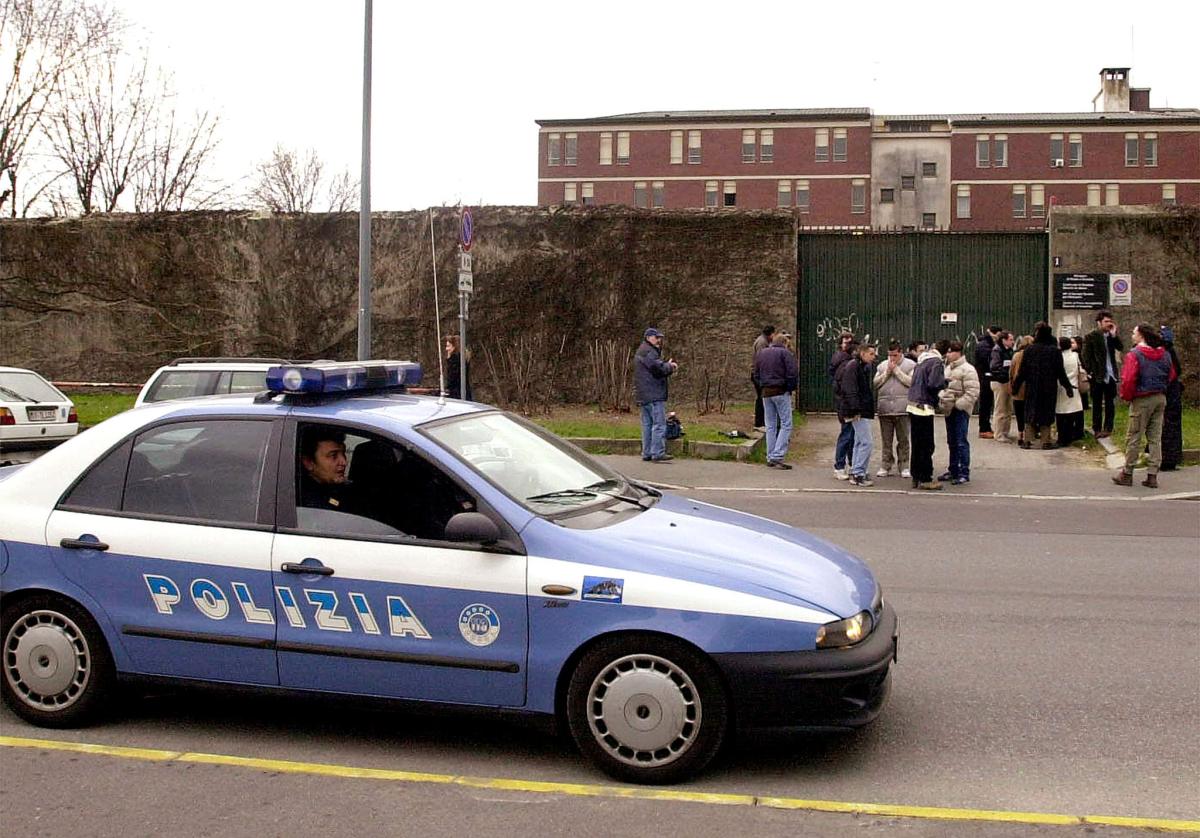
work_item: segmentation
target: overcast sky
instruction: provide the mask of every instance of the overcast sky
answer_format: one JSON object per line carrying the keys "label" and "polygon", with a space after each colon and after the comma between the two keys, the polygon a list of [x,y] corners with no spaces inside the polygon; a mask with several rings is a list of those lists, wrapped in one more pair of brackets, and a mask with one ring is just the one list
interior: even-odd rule
{"label": "overcast sky", "polygon": [[[536,204],[536,118],[585,117],[646,110],[845,107],[871,107],[877,114],[1091,110],[1101,66],[1130,66],[1133,86],[1152,88],[1151,106],[1200,107],[1200,3],[1184,1],[950,2],[692,2],[648,0],[423,3],[375,0],[372,209],[399,210],[447,204]],[[129,22],[142,29],[155,59],[174,72],[183,105],[214,108],[222,116],[219,176],[230,180],[247,175],[279,143],[298,149],[313,148],[330,167],[358,173],[360,165],[363,0],[112,0]]]}

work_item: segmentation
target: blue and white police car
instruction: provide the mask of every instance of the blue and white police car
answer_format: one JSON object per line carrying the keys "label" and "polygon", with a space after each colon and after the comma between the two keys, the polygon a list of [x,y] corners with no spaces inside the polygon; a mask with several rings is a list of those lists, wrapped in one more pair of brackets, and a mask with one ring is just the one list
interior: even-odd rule
{"label": "blue and white police car", "polygon": [[493,708],[559,718],[587,757],[615,778],[642,783],[676,782],[704,768],[735,728],[839,728],[866,724],[885,703],[897,639],[897,617],[865,563],[802,530],[656,490],[618,474],[576,448],[514,415],[478,404],[408,394],[403,387],[421,380],[419,366],[400,361],[272,367],[265,392],[148,405],[114,417],[26,465],[0,469],[0,596],[4,699],[19,716],[37,725],[67,728],[97,717],[119,679],[215,684]]}

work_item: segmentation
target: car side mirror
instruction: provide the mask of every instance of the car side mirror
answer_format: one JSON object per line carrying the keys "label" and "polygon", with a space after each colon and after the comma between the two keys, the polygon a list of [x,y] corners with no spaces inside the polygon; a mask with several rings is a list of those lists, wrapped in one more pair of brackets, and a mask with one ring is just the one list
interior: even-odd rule
{"label": "car side mirror", "polygon": [[445,529],[445,539],[452,542],[478,543],[484,545],[492,545],[501,539],[501,533],[498,527],[490,517],[478,512],[463,512],[454,515],[447,523]]}

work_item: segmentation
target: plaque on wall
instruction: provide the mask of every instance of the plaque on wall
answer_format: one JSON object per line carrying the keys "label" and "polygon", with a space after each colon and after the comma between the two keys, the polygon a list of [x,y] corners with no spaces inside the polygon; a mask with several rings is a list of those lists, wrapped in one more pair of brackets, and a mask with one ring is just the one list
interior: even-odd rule
{"label": "plaque on wall", "polygon": [[1061,310],[1099,310],[1108,307],[1109,278],[1107,274],[1055,273],[1053,285],[1053,308]]}

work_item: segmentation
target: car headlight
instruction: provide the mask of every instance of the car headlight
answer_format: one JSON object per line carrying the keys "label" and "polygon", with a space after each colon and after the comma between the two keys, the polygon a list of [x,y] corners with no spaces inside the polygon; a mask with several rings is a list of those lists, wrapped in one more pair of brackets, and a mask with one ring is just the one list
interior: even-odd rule
{"label": "car headlight", "polygon": [[873,626],[873,621],[871,615],[868,611],[863,611],[848,618],[828,623],[819,627],[816,636],[816,648],[834,648],[854,645],[866,637],[870,632]]}

